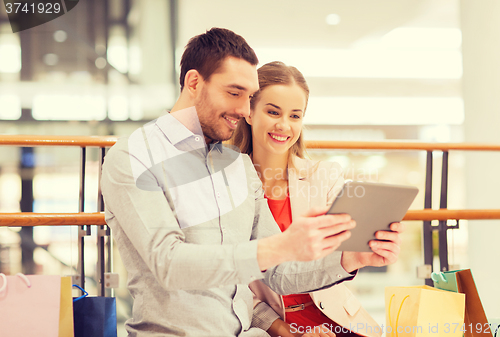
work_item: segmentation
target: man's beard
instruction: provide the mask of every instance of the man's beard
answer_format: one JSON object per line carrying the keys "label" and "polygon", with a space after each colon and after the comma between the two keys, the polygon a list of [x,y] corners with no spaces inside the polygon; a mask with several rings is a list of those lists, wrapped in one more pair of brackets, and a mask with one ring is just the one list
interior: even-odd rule
{"label": "man's beard", "polygon": [[222,115],[217,115],[216,111],[211,102],[209,98],[205,88],[203,88],[199,101],[195,103],[195,107],[198,113],[199,122],[203,133],[205,137],[215,142],[220,141],[224,141],[229,140],[232,136],[234,132],[233,130],[229,135],[223,133],[217,125],[219,121],[219,118],[223,118]]}

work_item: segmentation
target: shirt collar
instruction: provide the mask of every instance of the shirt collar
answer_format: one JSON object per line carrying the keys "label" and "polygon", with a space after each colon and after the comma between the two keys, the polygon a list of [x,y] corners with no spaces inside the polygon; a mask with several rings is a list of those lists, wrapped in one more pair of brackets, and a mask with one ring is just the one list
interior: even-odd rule
{"label": "shirt collar", "polygon": [[[171,143],[175,146],[177,144],[190,138],[195,138],[200,137],[203,145],[206,146],[205,140],[195,107],[192,107],[172,112],[166,114],[157,119],[156,123],[160,129]],[[222,154],[224,149],[223,142],[219,141],[209,145],[209,149],[215,148]]]}
{"label": "shirt collar", "polygon": [[165,135],[170,142],[175,145],[191,137],[201,137],[204,144],[204,138],[195,108],[194,106],[189,108],[165,114],[165,115],[157,119],[156,124]]}
{"label": "shirt collar", "polygon": [[223,149],[224,147],[222,142],[220,141],[217,142],[213,144],[210,144],[210,148],[213,149],[213,148],[217,149],[220,153],[223,153]]}

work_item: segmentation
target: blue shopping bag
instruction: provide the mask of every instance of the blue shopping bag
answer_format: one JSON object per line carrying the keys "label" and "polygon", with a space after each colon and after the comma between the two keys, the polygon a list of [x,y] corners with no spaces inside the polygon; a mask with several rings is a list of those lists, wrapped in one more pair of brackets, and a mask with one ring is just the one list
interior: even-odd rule
{"label": "blue shopping bag", "polygon": [[83,289],[76,285],[72,285],[77,287],[84,292],[84,295],[73,299],[74,329],[74,333],[75,337],[117,337],[116,299],[111,297],[88,297],[88,293]]}

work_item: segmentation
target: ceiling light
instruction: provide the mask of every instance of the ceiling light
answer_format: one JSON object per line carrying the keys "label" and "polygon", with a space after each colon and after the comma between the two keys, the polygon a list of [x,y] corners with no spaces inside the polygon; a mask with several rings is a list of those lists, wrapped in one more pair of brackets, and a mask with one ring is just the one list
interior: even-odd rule
{"label": "ceiling light", "polygon": [[99,95],[80,95],[74,94],[70,95],[60,94],[41,94],[35,96],[33,100],[33,111],[32,109],[33,118],[37,120],[103,120],[106,116],[106,102],[104,97]]}
{"label": "ceiling light", "polygon": [[60,42],[61,43],[65,41],[66,41],[67,37],[67,33],[65,31],[61,30],[58,30],[54,33],[53,37],[56,42]]}
{"label": "ceiling light", "polygon": [[127,73],[129,69],[129,65],[128,62],[129,58],[128,47],[128,40],[127,40],[124,28],[120,26],[115,26],[110,29],[107,53],[107,59],[110,65],[114,67],[117,70],[122,73]]}
{"label": "ceiling light", "polygon": [[414,27],[398,27],[400,28],[393,29],[382,38],[382,42],[385,47],[401,49],[421,49],[444,50],[459,50],[462,42],[462,34],[460,28],[436,28]]}
{"label": "ceiling light", "polygon": [[326,16],[326,23],[329,25],[338,25],[340,22],[340,16],[337,14],[330,14]]}
{"label": "ceiling light", "polygon": [[104,69],[106,67],[107,63],[106,59],[102,57],[98,57],[95,61],[95,66],[99,69]]}
{"label": "ceiling light", "polygon": [[17,44],[11,43],[2,44],[2,41],[0,41],[0,73],[18,73],[21,69],[21,49],[18,43]]}
{"label": "ceiling light", "polygon": [[44,54],[43,60],[46,65],[50,66],[54,66],[59,62],[59,58],[56,54],[50,53],[45,55]]}
{"label": "ceiling light", "polygon": [[126,96],[122,95],[115,95],[110,97],[108,103],[108,116],[110,120],[117,121],[123,121],[128,119],[129,115],[129,102]]}
{"label": "ceiling light", "polygon": [[0,114],[0,120],[18,120],[21,116],[21,102],[19,96],[13,95],[0,95],[0,107],[1,105]]}

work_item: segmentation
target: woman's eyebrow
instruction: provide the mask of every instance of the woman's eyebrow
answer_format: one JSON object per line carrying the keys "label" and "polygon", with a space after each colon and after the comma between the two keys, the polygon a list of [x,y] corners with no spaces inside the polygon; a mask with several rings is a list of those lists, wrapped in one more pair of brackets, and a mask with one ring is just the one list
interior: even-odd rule
{"label": "woman's eyebrow", "polygon": [[269,105],[272,106],[277,109],[281,110],[282,109],[278,106],[272,103],[268,103],[265,105]]}
{"label": "woman's eyebrow", "polygon": [[[265,105],[269,105],[272,106],[277,109],[280,110],[282,109],[278,106],[272,103],[268,103]],[[303,112],[303,110],[301,109],[293,109],[292,112]]]}

